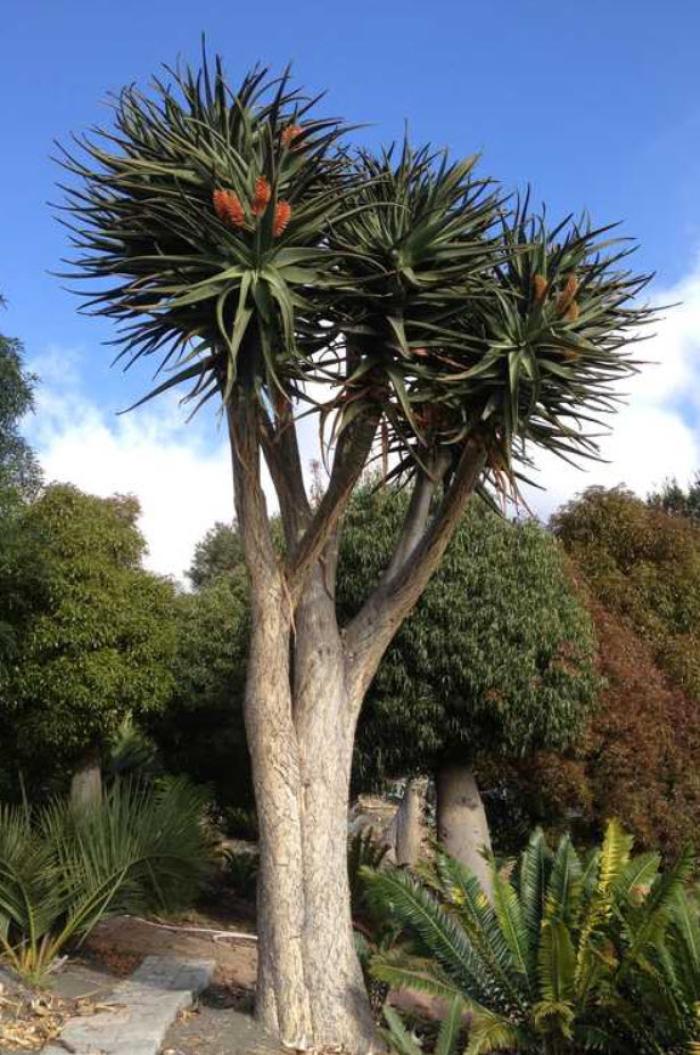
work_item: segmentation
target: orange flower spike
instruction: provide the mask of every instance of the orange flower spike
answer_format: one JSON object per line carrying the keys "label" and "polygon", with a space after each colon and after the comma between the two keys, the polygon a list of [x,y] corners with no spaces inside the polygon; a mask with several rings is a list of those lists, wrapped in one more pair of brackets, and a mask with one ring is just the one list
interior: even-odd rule
{"label": "orange flower spike", "polygon": [[219,219],[223,222],[235,227],[242,227],[245,221],[245,215],[243,207],[237,195],[232,190],[216,189],[213,193],[212,198],[215,212]]}
{"label": "orange flower spike", "polygon": [[254,196],[251,206],[252,213],[256,216],[262,215],[270,201],[272,193],[271,187],[268,181],[263,175],[256,179]]}
{"label": "orange flower spike", "polygon": [[556,308],[560,315],[566,315],[568,309],[574,300],[579,287],[578,280],[572,272],[568,277],[562,291],[557,299]]}
{"label": "orange flower spike", "polygon": [[542,304],[548,292],[549,285],[545,277],[541,274],[538,273],[533,276],[532,284],[534,304],[538,305]]}
{"label": "orange flower spike", "polygon": [[298,125],[291,125],[284,128],[280,136],[280,139],[282,146],[288,149],[294,149],[294,141],[298,138],[302,131],[302,127]]}
{"label": "orange flower spike", "polygon": [[292,216],[292,208],[288,201],[279,201],[276,206],[275,210],[273,228],[273,236],[278,237],[284,232]]}

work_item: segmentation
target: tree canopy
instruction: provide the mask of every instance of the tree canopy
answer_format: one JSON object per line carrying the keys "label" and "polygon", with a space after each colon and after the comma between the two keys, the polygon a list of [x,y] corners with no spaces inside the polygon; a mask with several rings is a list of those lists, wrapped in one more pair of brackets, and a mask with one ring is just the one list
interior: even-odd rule
{"label": "tree canopy", "polygon": [[42,590],[31,593],[12,662],[4,667],[0,691],[0,715],[4,744],[15,743],[14,755],[27,770],[46,777],[75,762],[86,749],[101,744],[128,714],[137,715],[163,706],[172,688],[171,666],[174,648],[172,584],[143,570],[140,562],[146,544],[136,525],[138,502],[130,496],[99,499],[68,485],[50,485],[21,515],[21,538],[41,558]]}
{"label": "tree canopy", "polygon": [[[575,738],[585,724],[595,699],[594,639],[590,620],[570,581],[561,547],[535,523],[510,523],[480,504],[472,504],[463,518],[443,562],[409,619],[404,623],[378,670],[360,718],[355,769],[360,780],[434,771],[450,758],[470,765],[486,753],[518,758],[542,747],[562,748]],[[341,611],[350,615],[383,566],[405,513],[406,499],[400,492],[377,492],[368,486],[357,494],[350,508],[340,547],[338,594]]]}
{"label": "tree canopy", "polygon": [[[209,785],[226,816],[232,809],[251,810],[253,806],[253,790],[243,717],[243,698],[250,627],[250,602],[244,567],[240,563],[219,573],[191,593],[181,593],[175,599],[176,648],[172,668],[173,684],[166,708],[146,717],[146,724],[157,745],[163,762],[169,771],[186,774],[199,783]],[[231,528],[225,525],[216,525],[197,548],[195,559],[200,567],[211,565],[202,557],[210,545],[216,554],[224,552],[235,536]]]}
{"label": "tree canopy", "polygon": [[652,507],[660,509],[669,514],[684,516],[696,520],[700,520],[700,472],[696,474],[685,490],[674,477],[667,479],[660,490],[649,495],[648,502]]}
{"label": "tree canopy", "polygon": [[41,472],[34,452],[19,431],[21,420],[33,407],[33,391],[37,378],[27,370],[24,364],[24,350],[20,341],[0,335],[0,504],[9,490],[13,489],[23,496],[35,494],[41,481]]}
{"label": "tree canopy", "polygon": [[648,504],[622,488],[611,489],[591,488],[578,499],[566,505],[553,519],[554,530],[576,563],[597,600],[611,613],[622,617],[649,645],[658,663],[676,685],[696,700],[700,700],[700,530],[692,520],[673,515]]}

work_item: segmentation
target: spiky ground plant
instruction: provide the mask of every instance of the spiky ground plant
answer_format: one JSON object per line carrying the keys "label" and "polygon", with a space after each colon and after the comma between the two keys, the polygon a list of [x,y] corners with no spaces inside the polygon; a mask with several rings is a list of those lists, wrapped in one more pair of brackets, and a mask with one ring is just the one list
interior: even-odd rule
{"label": "spiky ground plant", "polygon": [[[686,852],[672,868],[661,874],[658,854],[630,855],[632,841],[615,822],[609,823],[601,848],[581,859],[566,836],[552,853],[539,829],[533,834],[515,869],[492,866],[492,894],[490,903],[474,875],[456,860],[440,854],[434,874],[426,885],[402,871],[365,872],[368,901],[404,930],[411,943],[375,957],[371,971],[391,987],[422,990],[448,1001],[470,1019],[466,1055],[482,1055],[499,1051],[553,1055],[576,1055],[588,1051],[666,1055],[688,1051],[700,1038],[695,1010],[700,996],[700,922],[697,903],[684,889],[693,861]],[[406,1035],[393,1013],[388,1019],[396,1047],[408,1055]]]}
{"label": "spiky ground plant", "polygon": [[[531,441],[557,451],[594,449],[581,424],[607,403],[612,385],[632,369],[625,348],[649,314],[631,301],[645,281],[619,269],[619,253],[606,257],[597,232],[567,223],[553,231],[506,206],[493,182],[475,175],[474,159],[453,163],[429,148],[354,154],[344,143],[343,122],[316,116],[317,101],[257,69],[231,89],[218,60],[214,71],[171,73],[147,95],[129,87],[116,99],[113,129],[90,136],[68,157],[67,218],[76,250],[73,272],[98,284],[86,308],[117,321],[122,362],[151,358],[170,371],[149,395],[189,382],[194,407],[212,398],[223,409],[229,429],[239,528],[251,582],[252,634],[245,709],[261,836],[258,1015],[293,1048],[339,1044],[362,1051],[373,1044],[374,1029],[352,940],[346,856],[346,815],[353,737],[362,698],[395,631],[413,607],[445,551],[469,496],[489,479],[505,489]],[[348,500],[367,463],[377,456],[413,490],[405,521],[386,571],[350,624],[339,628],[334,599],[337,535]],[[330,443],[328,488],[317,503],[307,493],[297,439],[299,408],[318,415]],[[284,525],[286,552],[279,560],[261,484],[261,458],[269,469]]]}
{"label": "spiky ground plant", "polygon": [[191,905],[211,873],[212,850],[204,823],[206,795],[183,779],[170,779],[157,787],[141,788],[136,784],[115,782],[101,803],[91,806],[76,814],[68,801],[58,800],[34,812],[22,807],[0,806],[0,956],[29,982],[41,982],[68,945],[82,941],[101,918],[121,912],[148,911],[170,911]]}

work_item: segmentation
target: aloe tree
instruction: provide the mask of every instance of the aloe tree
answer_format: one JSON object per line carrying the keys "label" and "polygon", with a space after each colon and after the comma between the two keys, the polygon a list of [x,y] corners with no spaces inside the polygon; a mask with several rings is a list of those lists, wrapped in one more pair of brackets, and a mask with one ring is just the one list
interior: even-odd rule
{"label": "aloe tree", "polygon": [[[261,835],[258,1014],[293,1047],[339,1043],[356,1050],[372,1043],[373,1027],[352,940],[346,865],[346,814],[354,732],[363,696],[389,643],[438,566],[469,497],[478,488],[509,486],[531,443],[565,454],[596,451],[585,422],[611,405],[610,386],[632,369],[625,346],[648,313],[631,302],[645,282],[619,266],[628,249],[603,250],[600,232],[569,220],[552,229],[522,206],[509,210],[495,184],[475,174],[476,158],[454,162],[428,148],[354,154],[343,142],[346,129],[341,120],[316,116],[317,102],[258,68],[231,90],[218,60],[214,71],[171,73],[146,96],[130,86],[116,98],[113,129],[86,137],[67,157],[69,222],[77,252],[73,274],[98,282],[85,307],[118,323],[121,363],[151,359],[171,371],[149,396],[189,382],[193,408],[212,400],[222,408],[229,430],[237,516],[251,587],[252,630],[244,707]],[[404,527],[383,575],[347,626],[339,626],[333,599],[338,535],[350,496],[366,465],[375,455],[412,490]],[[296,426],[301,410],[318,415],[330,474],[321,501],[310,501],[305,484]],[[287,544],[282,559],[274,543],[261,476],[261,460],[268,464]]]}

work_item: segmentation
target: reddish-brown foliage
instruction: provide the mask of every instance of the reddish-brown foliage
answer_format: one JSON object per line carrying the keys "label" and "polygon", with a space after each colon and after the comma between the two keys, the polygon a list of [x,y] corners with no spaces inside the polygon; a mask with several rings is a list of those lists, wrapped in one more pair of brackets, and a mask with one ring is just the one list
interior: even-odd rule
{"label": "reddish-brown foliage", "polygon": [[638,846],[659,849],[669,857],[695,838],[700,807],[700,709],[690,697],[674,687],[653,659],[652,650],[623,620],[607,611],[598,601],[588,600],[598,636],[600,672],[604,680],[598,711],[574,751],[566,755],[542,751],[515,769],[515,779],[532,803],[533,812],[557,827],[573,822],[576,828],[599,830],[609,817],[617,816],[636,837]]}

